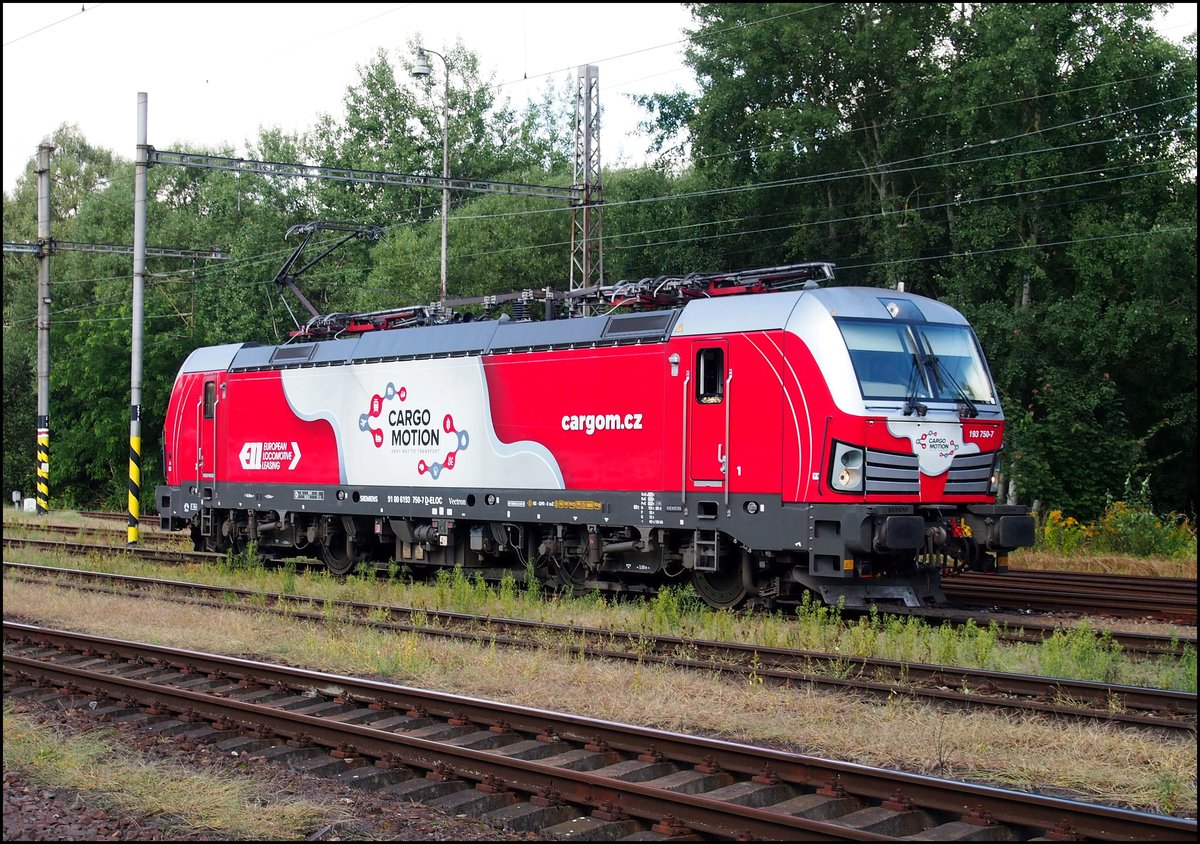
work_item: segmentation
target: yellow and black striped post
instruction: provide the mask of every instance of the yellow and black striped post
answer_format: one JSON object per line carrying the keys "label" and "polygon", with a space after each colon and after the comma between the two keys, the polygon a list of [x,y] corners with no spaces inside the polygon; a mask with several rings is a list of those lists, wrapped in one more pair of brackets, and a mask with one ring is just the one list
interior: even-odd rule
{"label": "yellow and black striped post", "polygon": [[44,143],[39,146],[37,176],[38,193],[37,202],[38,211],[37,366],[37,391],[36,422],[37,429],[36,472],[36,514],[41,515],[49,513],[49,481],[50,349],[50,266],[53,243],[51,236],[50,192],[51,188],[50,155],[54,149],[52,145]]}
{"label": "yellow and black striped post", "polygon": [[39,416],[37,434],[37,462],[36,511],[39,515],[48,513],[49,492],[48,488],[49,468],[49,427],[48,416]]}
{"label": "yellow and black striped post", "polygon": [[132,418],[129,459],[128,514],[128,544],[137,544],[139,539],[140,491],[141,473],[140,444],[139,407],[135,404],[131,409]]}
{"label": "yellow and black striped post", "polygon": [[128,545],[137,545],[140,505],[141,463],[140,410],[142,387],[144,312],[144,282],[146,251],[146,232],[147,174],[149,150],[147,139],[147,94],[138,92],[138,144],[135,166],[133,286],[131,339],[130,450],[128,501]]}

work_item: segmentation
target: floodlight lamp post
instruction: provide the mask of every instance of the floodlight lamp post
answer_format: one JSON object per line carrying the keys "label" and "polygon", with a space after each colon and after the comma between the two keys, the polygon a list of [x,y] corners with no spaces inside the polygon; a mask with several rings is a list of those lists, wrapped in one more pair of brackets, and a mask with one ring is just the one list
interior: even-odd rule
{"label": "floodlight lamp post", "polygon": [[448,146],[449,98],[449,78],[448,65],[444,55],[420,46],[417,52],[417,62],[412,72],[414,76],[421,78],[431,77],[432,73],[427,54],[432,54],[442,59],[445,75],[444,111],[443,118],[443,175],[441,230],[440,300],[445,302],[447,291],[447,246],[449,193]]}

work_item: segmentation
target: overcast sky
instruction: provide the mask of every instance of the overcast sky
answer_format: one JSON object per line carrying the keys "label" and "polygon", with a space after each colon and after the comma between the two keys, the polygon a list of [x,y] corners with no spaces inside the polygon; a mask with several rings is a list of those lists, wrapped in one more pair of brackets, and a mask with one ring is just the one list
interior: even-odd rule
{"label": "overcast sky", "polygon": [[[240,156],[262,126],[304,133],[322,112],[341,117],[344,91],[358,80],[357,66],[369,62],[381,46],[394,58],[415,34],[431,49],[443,52],[459,39],[480,58],[483,78],[491,75],[516,107],[539,96],[549,78],[557,88],[583,64],[597,64],[604,119],[601,128],[602,167],[642,161],[647,140],[635,132],[642,113],[623,95],[694,88],[682,58],[684,31],[692,19],[679,3],[486,4],[374,3],[223,4],[3,3],[3,186],[10,192],[40,143],[64,122],[77,124],[89,142],[134,159],[138,92],[148,93],[148,140],[156,148],[180,150],[231,145]],[[1176,43],[1196,29],[1196,3],[1177,3],[1160,23],[1160,31]],[[435,78],[441,80],[441,62],[433,58]]]}
{"label": "overcast sky", "polygon": [[[602,167],[622,160],[641,160],[647,143],[633,133],[642,113],[622,95],[693,87],[682,59],[684,28],[692,20],[680,4],[392,3],[213,4],[145,3],[3,3],[3,186],[9,192],[42,141],[64,122],[77,124],[89,142],[134,159],[138,92],[148,93],[148,141],[157,148],[183,150],[229,144],[245,155],[245,141],[257,139],[259,126],[278,126],[287,131],[306,132],[323,112],[342,116],[345,90],[358,81],[357,67],[369,62],[382,46],[393,60],[416,34],[428,48],[443,53],[458,40],[479,56],[484,80],[494,72],[501,94],[518,107],[541,94],[549,78],[557,90],[584,64],[597,64],[604,119],[601,129]],[[438,86],[444,85],[440,60],[430,59]]]}

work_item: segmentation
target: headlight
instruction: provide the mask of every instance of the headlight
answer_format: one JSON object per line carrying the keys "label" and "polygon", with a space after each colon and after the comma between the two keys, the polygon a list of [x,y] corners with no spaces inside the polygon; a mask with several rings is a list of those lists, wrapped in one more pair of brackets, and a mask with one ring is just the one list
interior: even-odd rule
{"label": "headlight", "polygon": [[861,492],[863,488],[863,475],[864,453],[862,448],[850,446],[842,443],[835,443],[834,453],[830,475],[830,485],[834,490],[846,492]]}

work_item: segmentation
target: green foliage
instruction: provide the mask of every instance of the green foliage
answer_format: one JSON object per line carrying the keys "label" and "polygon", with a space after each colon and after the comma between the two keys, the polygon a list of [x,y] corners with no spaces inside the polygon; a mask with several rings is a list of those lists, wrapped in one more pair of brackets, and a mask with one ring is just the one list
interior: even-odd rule
{"label": "green foliage", "polygon": [[1094,522],[1082,524],[1072,516],[1065,516],[1061,510],[1053,510],[1038,520],[1036,549],[1067,555],[1075,553],[1116,554],[1138,557],[1166,557],[1172,559],[1195,559],[1197,552],[1197,536],[1195,527],[1187,517],[1175,512],[1159,515],[1154,511],[1150,497],[1150,479],[1146,477],[1136,486],[1127,478],[1122,499],[1116,501],[1109,495],[1102,515]]}
{"label": "green foliage", "polygon": [[296,564],[294,560],[288,559],[285,563],[283,569],[283,581],[281,589],[282,594],[289,595],[295,594],[296,582]]}
{"label": "green foliage", "polygon": [[[1150,27],[1152,4],[695,4],[686,56],[699,90],[643,96],[648,145],[660,155],[659,166],[630,168],[603,157],[605,281],[823,259],[839,264],[839,284],[895,285],[946,301],[969,317],[987,354],[1009,419],[1003,469],[1023,501],[1109,523],[1133,547],[1187,547],[1187,520],[1165,516],[1157,529],[1136,506],[1116,508],[1125,477],[1152,477],[1150,493],[1165,511],[1194,512],[1196,450],[1195,51],[1163,40]],[[373,311],[433,301],[438,296],[441,193],[436,187],[366,185],[156,166],[150,170],[149,244],[227,250],[231,261],[148,260],[142,408],[142,511],[153,513],[152,490],[163,479],[161,426],[173,377],[194,347],[231,342],[281,342],[295,326],[272,280],[293,246],[283,236],[290,226],[319,218],[383,225],[384,240],[350,242],[303,275],[300,286],[319,311]],[[428,80],[411,76],[415,42],[366,55],[339,114],[321,114],[309,131],[293,135],[265,127],[250,141],[247,158],[419,175],[441,173],[443,115],[448,104],[451,176],[561,188],[573,180],[575,79],[565,74],[524,105],[508,102],[466,45],[450,45]],[[128,467],[130,276],[127,256],[58,252],[52,260],[51,504],[125,507]],[[449,287],[452,298],[569,285],[572,222],[569,204],[534,197],[463,192],[449,196]],[[133,170],[128,161],[88,144],[77,126],[54,131],[52,235],[59,240],[132,244]],[[29,255],[4,254],[4,487],[32,491],[36,408],[36,261]],[[3,203],[6,241],[36,240],[36,184],[32,163]],[[288,298],[299,321],[309,316]]]}
{"label": "green foliage", "polygon": [[1137,489],[1132,489],[1127,480],[1124,499],[1115,501],[1109,498],[1104,514],[1091,531],[1092,545],[1097,551],[1136,556],[1163,556],[1182,559],[1195,558],[1197,553],[1197,538],[1195,529],[1187,517],[1177,513],[1160,516],[1153,511],[1149,495],[1149,478],[1145,478]]}
{"label": "green foliage", "polygon": [[1186,646],[1177,662],[1161,661],[1165,668],[1164,675],[1157,679],[1157,686],[1161,688],[1178,688],[1195,694],[1197,690],[1197,652],[1194,647]]}
{"label": "green foliage", "polygon": [[[20,491],[23,497],[34,497],[36,480],[37,426],[36,346],[28,341],[28,337],[12,332],[6,331],[3,347],[3,393],[5,409],[2,418],[4,450],[3,455],[3,495],[6,504],[10,490]],[[52,490],[52,496],[60,491]]]}
{"label": "green foliage", "polygon": [[1108,631],[1095,632],[1084,622],[1073,628],[1056,630],[1049,639],[1044,640],[1038,650],[1039,674],[1048,677],[1066,677],[1103,682],[1115,682],[1121,658],[1121,646],[1112,639]]}
{"label": "green foliage", "polygon": [[645,610],[642,628],[648,632],[661,635],[676,635],[680,630],[685,628],[696,614],[710,614],[690,583],[682,587],[669,586],[659,590],[649,601]]}
{"label": "green foliage", "polygon": [[1081,549],[1088,537],[1087,528],[1071,516],[1064,516],[1061,510],[1054,510],[1039,520],[1036,545],[1039,549],[1068,556]]}
{"label": "green foliage", "polygon": [[1024,408],[1012,408],[1013,415],[1008,431],[1008,446],[1013,450],[1010,467],[1030,487],[1039,491],[1046,500],[1091,520],[1103,510],[1106,489],[1114,478],[1124,477],[1137,468],[1141,451],[1123,410],[1123,402],[1116,386],[1110,379],[1101,378],[1096,383],[1084,383],[1056,367],[1058,371],[1032,390],[1031,402]]}
{"label": "green foliage", "polygon": [[239,549],[230,548],[218,565],[220,571],[227,574],[233,572],[248,571],[260,574],[264,571],[264,558],[259,554],[256,542],[250,541]]}

